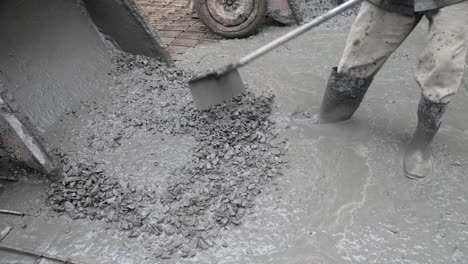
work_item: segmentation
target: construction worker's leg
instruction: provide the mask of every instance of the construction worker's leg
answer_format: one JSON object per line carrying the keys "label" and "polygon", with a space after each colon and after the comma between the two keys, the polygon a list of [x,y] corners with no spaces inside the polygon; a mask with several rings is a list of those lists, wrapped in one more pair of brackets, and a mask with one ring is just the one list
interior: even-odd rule
{"label": "construction worker's leg", "polygon": [[421,18],[415,15],[410,16],[388,11],[368,2],[363,2],[359,12],[351,28],[343,55],[338,67],[333,69],[329,79],[319,115],[314,118],[317,123],[325,123],[343,121],[348,119],[352,116],[359,106],[374,76],[392,53],[396,50],[414,28]]}
{"label": "construction worker's leg", "polygon": [[430,174],[432,170],[432,156],[430,145],[440,126],[442,118],[450,101],[456,93],[462,81],[466,56],[468,47],[468,1],[445,7],[433,12],[425,14],[429,21],[429,28],[427,45],[419,62],[416,73],[416,80],[422,91],[421,97],[418,109],[418,125],[415,133],[405,153],[404,166],[405,175],[411,178],[421,178]]}
{"label": "construction worker's leg", "polygon": [[383,65],[390,55],[396,50],[412,31],[420,20],[420,16],[414,15],[410,16],[395,12],[390,12],[375,5],[368,2],[364,2],[356,19],[350,31],[344,52],[338,67],[338,73],[348,74],[348,75],[359,78],[366,78],[374,76]]}

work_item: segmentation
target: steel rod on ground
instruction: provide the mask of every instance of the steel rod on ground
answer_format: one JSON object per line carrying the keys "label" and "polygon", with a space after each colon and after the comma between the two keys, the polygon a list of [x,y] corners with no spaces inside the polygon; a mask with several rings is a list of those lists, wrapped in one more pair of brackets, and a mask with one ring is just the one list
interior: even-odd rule
{"label": "steel rod on ground", "polygon": [[0,209],[0,214],[8,214],[12,215],[25,216],[26,214],[22,212],[9,210]]}
{"label": "steel rod on ground", "polygon": [[16,253],[24,254],[39,258],[44,258],[69,264],[86,264],[82,262],[77,262],[70,259],[59,256],[55,256],[50,254],[37,252],[36,251],[28,250],[23,249],[11,246],[3,245],[0,244],[0,250],[4,250]]}

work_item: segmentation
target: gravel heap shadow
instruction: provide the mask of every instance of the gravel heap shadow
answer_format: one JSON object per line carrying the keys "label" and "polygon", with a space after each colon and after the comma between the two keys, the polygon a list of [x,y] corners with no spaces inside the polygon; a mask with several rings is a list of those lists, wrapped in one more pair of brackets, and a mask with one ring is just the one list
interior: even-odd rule
{"label": "gravel heap shadow", "polygon": [[[165,79],[157,85],[150,81],[140,82],[138,97],[134,91],[119,91],[116,100],[128,101],[127,107],[142,108],[136,115],[138,119],[126,115],[124,111],[117,110],[120,114],[113,116],[137,129],[142,129],[150,133],[162,133],[168,135],[190,134],[196,139],[197,145],[193,150],[192,161],[173,171],[165,190],[158,194],[144,188],[120,181],[109,175],[91,160],[81,161],[71,161],[69,154],[58,153],[67,167],[65,178],[61,182],[53,184],[49,192],[49,203],[55,211],[66,212],[75,218],[103,219],[112,222],[117,222],[122,230],[127,230],[129,236],[141,238],[146,249],[154,253],[155,257],[168,258],[177,253],[184,257],[193,256],[198,249],[206,249],[218,243],[219,232],[227,225],[239,225],[255,204],[255,199],[272,179],[280,174],[286,149],[286,141],[279,139],[273,121],[269,119],[272,110],[273,96],[258,96],[248,93],[233,99],[208,111],[199,112],[193,108],[185,81],[191,77],[177,69],[164,69],[161,63],[151,59],[126,55],[121,55],[116,59],[117,73],[137,70],[143,73],[140,78],[152,80]],[[165,102],[154,105],[154,111],[146,111],[144,106],[150,101],[161,101],[161,97]],[[121,142],[127,138],[124,129],[113,136]],[[113,135],[114,131],[102,131],[101,135]],[[106,115],[112,115],[109,109],[105,109]],[[99,106],[94,106],[92,111],[98,111]]]}

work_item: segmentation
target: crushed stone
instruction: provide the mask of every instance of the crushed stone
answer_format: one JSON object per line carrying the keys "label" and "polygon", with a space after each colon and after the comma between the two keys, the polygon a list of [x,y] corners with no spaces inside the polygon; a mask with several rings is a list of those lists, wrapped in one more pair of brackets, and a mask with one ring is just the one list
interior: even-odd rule
{"label": "crushed stone", "polygon": [[[257,96],[248,92],[208,111],[198,111],[193,106],[187,85],[190,74],[175,68],[166,67],[163,63],[155,59],[119,53],[114,56],[113,82],[106,96],[106,103],[86,102],[81,109],[70,111],[62,118],[63,126],[76,122],[78,129],[72,129],[55,139],[55,153],[64,165],[63,179],[51,185],[47,200],[53,210],[76,219],[85,218],[113,223],[124,234],[139,241],[145,249],[155,257],[165,259],[176,256],[191,257],[199,250],[207,249],[216,245],[229,246],[220,239],[220,232],[224,227],[240,225],[245,217],[254,209],[256,199],[274,178],[279,176],[285,163],[284,156],[287,150],[287,142],[279,136],[274,122],[270,118],[275,97],[268,95]],[[137,133],[154,134],[175,137],[191,135],[197,144],[191,151],[191,160],[172,171],[163,188],[155,189],[133,181],[131,175],[125,178],[119,178],[106,172],[106,165],[97,162],[95,157],[101,153],[117,151]]]}
{"label": "crushed stone", "polygon": [[[291,8],[293,9],[296,15],[302,23],[306,23],[331,10],[344,1],[332,0],[298,0],[294,1],[290,1]],[[359,10],[359,5],[349,9],[334,17],[328,20],[322,27],[335,30],[338,29],[347,29],[353,22],[354,18],[357,14]]]}

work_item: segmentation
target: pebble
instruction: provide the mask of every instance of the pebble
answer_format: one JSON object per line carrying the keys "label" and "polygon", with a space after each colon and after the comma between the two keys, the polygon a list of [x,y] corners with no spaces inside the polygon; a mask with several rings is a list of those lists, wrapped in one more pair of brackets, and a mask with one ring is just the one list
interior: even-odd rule
{"label": "pebble", "polygon": [[[277,134],[273,132],[275,125],[269,118],[275,98],[270,95],[255,95],[249,92],[230,100],[207,111],[199,111],[194,108],[186,83],[191,75],[174,68],[167,68],[159,61],[139,56],[122,55],[116,58],[114,74],[119,82],[118,76],[139,69],[143,69],[140,83],[135,77],[134,84],[122,86],[121,91],[114,90],[114,99],[110,105],[91,105],[88,111],[95,120],[88,122],[90,127],[83,127],[76,138],[86,139],[86,145],[79,152],[59,149],[54,151],[67,169],[62,181],[52,184],[48,194],[48,203],[54,211],[67,213],[77,218],[101,219],[118,224],[119,229],[130,237],[152,236],[157,241],[147,240],[147,246],[157,258],[170,258],[177,252],[184,257],[191,257],[199,250],[214,246],[223,227],[241,225],[246,215],[253,210],[255,199],[269,183],[279,176],[284,165],[280,159],[285,153],[285,142],[277,139]],[[93,158],[98,151],[120,148],[137,132],[158,134],[167,137],[183,135],[192,137],[198,142],[192,153],[192,161],[173,171],[167,179],[167,185],[162,194],[154,195],[153,191],[145,186],[135,186],[130,178],[116,178],[108,173]],[[67,115],[71,120],[79,118],[79,114]],[[151,161],[154,166],[160,166],[159,161]],[[149,211],[149,205],[159,210]],[[160,247],[150,243],[160,241]],[[227,248],[227,243],[223,241],[222,246]]]}

